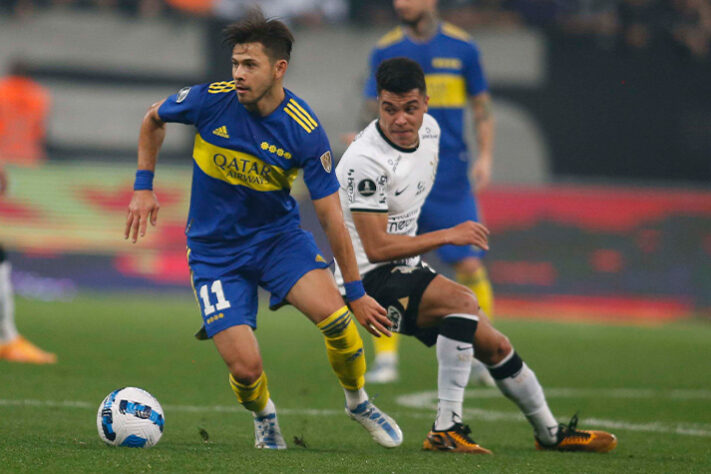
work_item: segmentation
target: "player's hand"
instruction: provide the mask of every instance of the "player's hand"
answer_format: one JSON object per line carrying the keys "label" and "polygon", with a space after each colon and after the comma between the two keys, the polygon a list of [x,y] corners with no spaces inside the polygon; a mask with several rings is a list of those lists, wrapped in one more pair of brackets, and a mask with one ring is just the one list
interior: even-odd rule
{"label": "player's hand", "polygon": [[489,250],[488,242],[489,230],[483,225],[473,221],[466,221],[449,229],[449,244],[456,245],[474,245],[485,250]]}
{"label": "player's hand", "polygon": [[151,225],[155,226],[157,222],[158,212],[160,207],[154,191],[150,190],[139,190],[134,192],[132,199],[129,205],[124,237],[128,239],[130,235],[133,244],[137,242],[139,236],[144,238],[147,228],[147,223],[150,218]]}
{"label": "player's hand", "polygon": [[492,157],[489,155],[478,157],[473,164],[471,172],[471,178],[474,184],[476,193],[485,189],[490,183],[492,171]]}
{"label": "player's hand", "polygon": [[366,294],[360,298],[349,303],[350,308],[358,322],[369,332],[376,337],[380,337],[382,334],[389,337],[393,335],[389,330],[393,323],[388,319],[386,310],[373,298]]}
{"label": "player's hand", "polygon": [[354,132],[350,132],[348,133],[342,133],[339,137],[340,141],[345,145],[347,146],[351,144],[355,139],[358,133]]}

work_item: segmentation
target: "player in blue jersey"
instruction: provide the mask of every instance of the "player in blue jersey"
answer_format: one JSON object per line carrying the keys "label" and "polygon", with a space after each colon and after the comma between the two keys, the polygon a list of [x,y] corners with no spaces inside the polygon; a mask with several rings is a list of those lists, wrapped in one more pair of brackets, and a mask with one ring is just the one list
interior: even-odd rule
{"label": "player in blue jersey", "polygon": [[[289,302],[316,324],[325,337],[328,358],[346,395],[346,413],[365,427],[379,444],[390,448],[402,443],[402,433],[395,422],[371,403],[364,389],[365,361],[362,342],[352,316],[375,336],[390,335],[384,309],[364,292],[348,231],[344,224],[328,139],[316,116],[306,103],[281,85],[289,62],[293,37],[286,26],[257,12],[225,29],[226,42],[232,46],[232,81],[187,87],[149,108],[140,128],[135,192],[129,206],[125,237],[134,241],[145,234],[148,220],[155,225],[159,206],[151,185],[158,153],[165,134],[165,122],[177,122],[194,125],[197,130],[193,153],[193,176],[190,209],[186,228],[189,266],[204,325],[198,337],[212,339],[229,370],[229,382],[240,403],[254,414],[255,447],[285,450],[286,444],[280,430],[255,335],[258,285],[270,291],[272,309]],[[305,182],[336,259],[345,276],[347,307],[339,294],[332,275],[312,236],[300,228],[298,206],[289,191],[299,169],[303,169]]]}
{"label": "player in blue jersey", "polygon": [[[365,87],[364,125],[377,115],[375,70],[383,60],[398,57],[405,57],[415,60],[422,68],[425,74],[429,98],[429,114],[436,119],[441,129],[439,163],[436,180],[419,219],[419,232],[424,233],[451,227],[466,221],[481,221],[468,175],[473,179],[476,192],[483,190],[490,181],[493,157],[494,123],[491,108],[491,100],[478,49],[467,33],[452,25],[438,19],[435,0],[394,0],[393,4],[402,24],[384,36],[371,53],[370,70]],[[457,281],[472,289],[485,313],[491,318],[493,311],[493,294],[491,285],[481,259],[485,252],[472,246],[445,245],[436,251],[440,259],[454,267]],[[374,367],[365,377],[371,382],[389,382],[397,379],[397,338],[381,338],[375,340],[376,357]],[[470,167],[470,156],[465,137],[465,116],[467,107],[471,107],[474,115],[477,140],[477,158]],[[474,359],[471,381],[493,386],[493,380],[484,366]]]}

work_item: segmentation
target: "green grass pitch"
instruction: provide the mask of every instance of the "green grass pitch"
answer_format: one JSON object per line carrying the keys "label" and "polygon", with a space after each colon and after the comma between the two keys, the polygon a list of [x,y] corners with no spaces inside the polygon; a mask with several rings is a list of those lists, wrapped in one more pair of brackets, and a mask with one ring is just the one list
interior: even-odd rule
{"label": "green grass pitch", "polygon": [[[70,303],[17,302],[18,327],[27,337],[59,355],[57,366],[30,366],[0,361],[0,472],[473,472],[711,472],[711,327],[702,321],[643,327],[525,321],[501,318],[494,323],[507,335],[547,389],[549,404],[562,422],[579,410],[582,427],[605,429],[617,434],[620,446],[609,455],[536,452],[531,430],[512,403],[490,389],[473,388],[467,391],[465,416],[476,440],[496,454],[488,457],[421,452],[421,443],[433,420],[436,384],[435,353],[406,338],[401,349],[401,382],[392,385],[367,387],[377,404],[398,420],[406,439],[401,447],[388,451],[374,444],[365,431],[343,413],[343,395],[327,363],[320,333],[292,308],[260,313],[258,335],[270,384],[289,449],[280,453],[254,450],[250,415],[238,405],[227,383],[227,373],[212,344],[192,338],[200,320],[193,300],[187,296],[129,295],[82,296]],[[128,385],[143,387],[159,399],[166,412],[166,429],[160,444],[149,450],[107,447],[98,438],[95,419],[99,403],[111,390]],[[372,356],[370,341],[365,336],[367,355]],[[210,434],[207,442],[202,440],[200,429]],[[295,436],[304,441],[305,448],[294,443]]]}

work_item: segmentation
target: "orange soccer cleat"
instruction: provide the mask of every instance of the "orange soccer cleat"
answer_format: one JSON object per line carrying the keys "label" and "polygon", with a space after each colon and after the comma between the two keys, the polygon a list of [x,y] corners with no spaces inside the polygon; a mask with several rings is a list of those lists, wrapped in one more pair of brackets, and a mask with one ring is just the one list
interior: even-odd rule
{"label": "orange soccer cleat", "polygon": [[12,341],[6,344],[0,346],[0,358],[12,362],[43,364],[53,364],[57,362],[57,358],[56,354],[45,352],[21,336],[19,336]]}
{"label": "orange soccer cleat", "polygon": [[455,452],[475,454],[493,454],[490,450],[482,447],[469,437],[471,431],[468,425],[455,422],[454,426],[446,430],[438,431],[432,429],[423,443],[423,450],[449,452]]}
{"label": "orange soccer cleat", "polygon": [[558,436],[558,441],[554,444],[550,445],[544,444],[536,438],[535,441],[536,449],[543,450],[570,451],[576,451],[605,453],[614,449],[617,445],[617,439],[614,434],[608,433],[603,431],[581,430],[577,429],[578,418],[576,413],[567,426],[562,424],[559,427]]}

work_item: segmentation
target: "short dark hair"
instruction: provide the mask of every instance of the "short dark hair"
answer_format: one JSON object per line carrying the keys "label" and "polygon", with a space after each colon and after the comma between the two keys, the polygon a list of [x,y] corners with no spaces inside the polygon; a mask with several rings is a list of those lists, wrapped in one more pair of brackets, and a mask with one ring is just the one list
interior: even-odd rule
{"label": "short dark hair", "polygon": [[268,56],[273,60],[283,59],[289,61],[294,38],[288,27],[282,22],[273,18],[266,18],[260,9],[256,8],[250,12],[247,17],[240,21],[227,26],[223,31],[224,37],[224,43],[228,45],[231,51],[236,44],[257,43],[262,44]]}
{"label": "short dark hair", "polygon": [[426,94],[426,85],[424,73],[422,69],[418,63],[410,59],[403,57],[397,57],[381,62],[376,72],[377,92],[379,96],[383,89],[392,93],[401,94],[408,92],[414,89],[418,89],[422,94]]}

